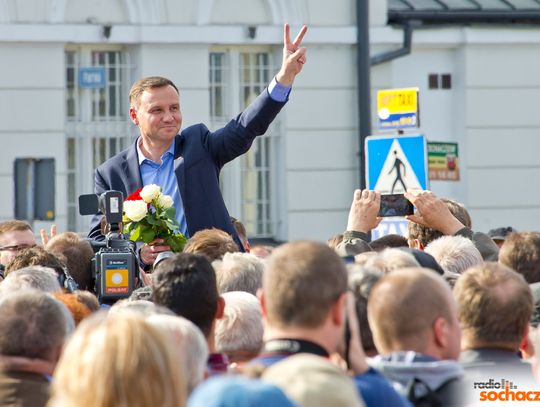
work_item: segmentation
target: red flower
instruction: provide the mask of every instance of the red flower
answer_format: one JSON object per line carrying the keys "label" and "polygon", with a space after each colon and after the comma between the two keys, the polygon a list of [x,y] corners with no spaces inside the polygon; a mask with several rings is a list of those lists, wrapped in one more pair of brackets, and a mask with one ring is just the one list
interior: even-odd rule
{"label": "red flower", "polygon": [[142,189],[143,188],[139,188],[125,199],[127,201],[131,201],[142,200],[141,195],[140,197],[140,193]]}

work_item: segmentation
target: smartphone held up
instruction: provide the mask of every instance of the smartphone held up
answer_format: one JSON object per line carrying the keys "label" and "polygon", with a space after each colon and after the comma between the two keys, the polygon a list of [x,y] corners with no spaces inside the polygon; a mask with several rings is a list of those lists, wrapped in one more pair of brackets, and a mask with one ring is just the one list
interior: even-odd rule
{"label": "smartphone held up", "polygon": [[414,212],[414,207],[412,203],[402,194],[387,194],[385,195],[381,195],[381,201],[379,215],[381,217],[403,216],[412,215]]}

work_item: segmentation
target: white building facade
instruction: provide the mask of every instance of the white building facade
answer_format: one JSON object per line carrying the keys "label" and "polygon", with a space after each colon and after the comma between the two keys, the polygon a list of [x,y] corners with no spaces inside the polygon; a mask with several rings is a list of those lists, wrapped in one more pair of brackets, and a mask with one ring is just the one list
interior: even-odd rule
{"label": "white building facade", "polygon": [[[356,0],[282,0],[0,0],[0,136],[3,140],[0,180],[4,198],[0,202],[0,219],[13,219],[15,203],[15,160],[26,158],[54,158],[55,208],[44,218],[32,222],[35,229],[56,222],[61,230],[86,231],[89,220],[78,215],[77,195],[93,192],[93,171],[96,166],[134,141],[137,129],[129,122],[127,97],[131,84],[141,76],[158,75],[169,77],[179,86],[184,127],[201,121],[216,129],[239,112],[269,82],[281,63],[282,23],[291,23],[295,32],[303,22],[310,27],[303,44],[308,47],[308,62],[295,83],[289,102],[267,134],[257,140],[248,154],[230,163],[222,173],[222,188],[230,213],[244,222],[251,236],[278,240],[309,239],[323,240],[345,228],[352,192],[360,183],[356,46]],[[430,141],[458,141],[460,150],[461,182],[432,181],[431,190],[467,204],[477,231],[510,224],[520,230],[540,230],[540,194],[533,185],[540,168],[535,152],[540,145],[540,115],[534,113],[540,92],[540,29],[512,26],[467,27],[453,26],[414,31],[412,53],[371,69],[373,134],[375,130],[375,90],[385,88],[419,86],[422,131]],[[401,46],[402,30],[387,25],[388,2],[382,0],[370,0],[370,35],[372,55]],[[88,87],[79,76],[88,68],[99,68],[107,77],[104,86]],[[428,89],[429,74],[451,74],[451,89]]]}

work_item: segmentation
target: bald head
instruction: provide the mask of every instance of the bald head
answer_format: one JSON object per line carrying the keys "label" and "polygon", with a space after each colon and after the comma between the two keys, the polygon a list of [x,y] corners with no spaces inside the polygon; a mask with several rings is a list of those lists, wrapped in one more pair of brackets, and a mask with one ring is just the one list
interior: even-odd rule
{"label": "bald head", "polygon": [[[450,287],[442,278],[431,270],[420,268],[408,268],[393,271],[381,278],[371,291],[368,303],[368,317],[373,333],[375,343],[379,351],[384,354],[399,351],[411,350],[429,355],[435,351],[431,356],[441,358],[456,359],[459,354],[459,325],[457,321],[457,310]],[[440,322],[447,332],[432,332]],[[439,337],[441,333],[444,337]]]}

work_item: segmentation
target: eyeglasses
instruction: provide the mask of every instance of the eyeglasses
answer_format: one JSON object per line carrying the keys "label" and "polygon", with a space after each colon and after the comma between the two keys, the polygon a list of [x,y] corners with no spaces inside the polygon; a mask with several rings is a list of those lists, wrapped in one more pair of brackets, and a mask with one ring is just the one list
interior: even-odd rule
{"label": "eyeglasses", "polygon": [[16,245],[4,246],[0,247],[0,251],[4,251],[17,252],[21,251],[25,249],[36,247],[36,244],[32,245],[23,244],[21,245]]}

